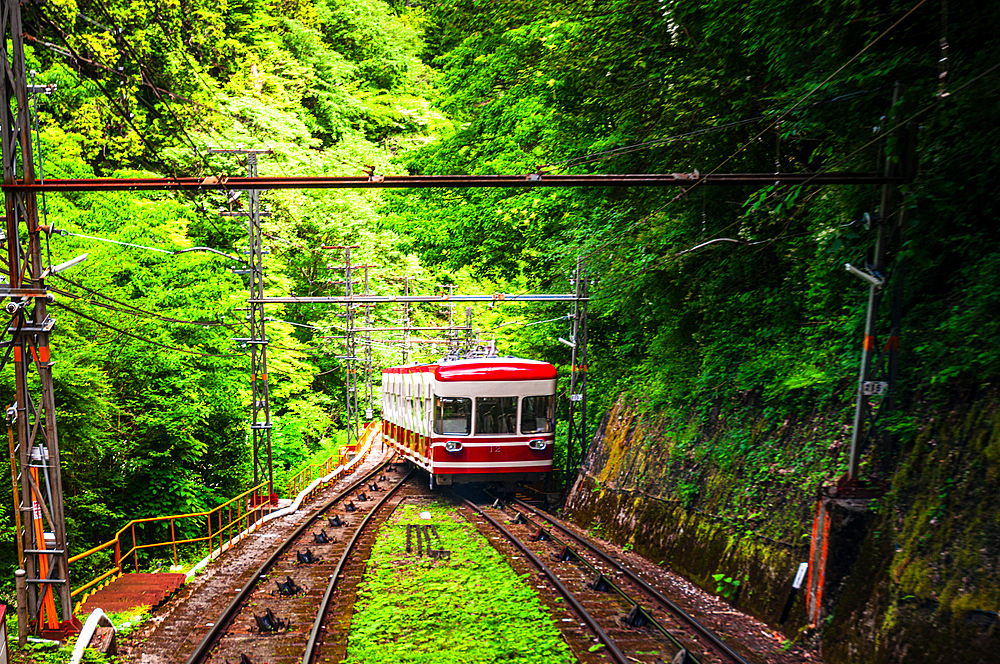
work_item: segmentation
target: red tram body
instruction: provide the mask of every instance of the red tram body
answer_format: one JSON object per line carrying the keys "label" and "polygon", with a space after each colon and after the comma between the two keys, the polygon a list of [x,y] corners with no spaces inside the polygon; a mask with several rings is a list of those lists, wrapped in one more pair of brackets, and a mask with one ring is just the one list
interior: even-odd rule
{"label": "red tram body", "polygon": [[432,484],[442,484],[499,481],[511,482],[538,478],[551,471],[555,430],[556,368],[548,363],[517,358],[487,357],[389,368],[383,371],[382,398],[382,432],[385,440],[401,455],[430,473]]}

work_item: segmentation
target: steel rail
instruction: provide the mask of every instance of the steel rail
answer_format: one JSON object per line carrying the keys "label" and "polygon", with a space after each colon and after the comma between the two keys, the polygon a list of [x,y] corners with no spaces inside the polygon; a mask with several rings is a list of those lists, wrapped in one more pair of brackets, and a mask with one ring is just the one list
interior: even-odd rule
{"label": "steel rail", "polygon": [[350,188],[358,189],[427,188],[450,188],[625,187],[631,186],[660,187],[702,185],[736,185],[759,186],[778,184],[818,186],[835,184],[842,185],[878,185],[902,183],[907,179],[866,172],[832,172],[828,173],[747,173],[712,174],[682,173],[553,175],[549,174],[491,175],[320,176],[316,177],[245,177],[220,175],[205,177],[48,179],[43,182],[29,182],[18,180],[1,185],[4,192],[123,191],[172,190],[176,191],[306,189]]}
{"label": "steel rail", "polygon": [[[665,637],[676,647],[687,650],[686,646],[658,620],[643,608],[641,604],[610,578],[605,577],[604,581],[624,600],[637,607],[644,613],[647,620]],[[601,570],[589,561],[584,559],[577,551],[570,551],[574,558],[595,573],[602,574]],[[550,533],[547,535],[551,541],[565,546],[569,551],[569,543]],[[524,517],[523,513],[513,510],[515,514],[523,517],[526,523],[536,527],[543,528],[529,517]],[[700,664],[701,660],[688,651],[688,656],[696,664]],[[491,497],[497,498],[491,494],[487,493]]]}
{"label": "steel rail", "polygon": [[392,463],[392,457],[387,461],[383,462],[372,471],[330,500],[311,517],[293,531],[286,539],[257,570],[248,580],[215,622],[206,635],[187,659],[185,664],[198,664],[206,660],[210,650],[220,636],[229,626],[235,615],[257,586],[260,579],[290,547],[292,543],[319,519],[325,512],[369,481],[386,467]]}
{"label": "steel rail", "polygon": [[466,498],[458,496],[467,506],[485,519],[526,556],[549,580],[570,606],[583,620],[587,626],[604,645],[611,660],[619,664],[631,664],[631,660],[620,650],[612,638],[607,634],[573,594],[543,562],[518,539],[484,510]]}
{"label": "steel rail", "polygon": [[332,575],[322,600],[313,625],[302,660],[302,664],[311,664],[314,660],[320,632],[324,624],[325,613],[335,591],[338,580],[343,571],[349,557],[368,523],[376,513],[403,485],[415,472],[415,469],[411,469],[409,473],[379,500],[365,516],[359,524],[352,537],[348,543]]}
{"label": "steel rail", "polygon": [[540,512],[530,505],[516,498],[513,501],[536,516],[543,519],[560,530],[565,535],[607,563],[660,602],[676,615],[689,625],[703,638],[725,655],[739,664],[751,664],[747,660],[737,653],[714,633],[691,616],[675,603],[661,593],[631,570],[593,545],[555,521],[544,512]]}

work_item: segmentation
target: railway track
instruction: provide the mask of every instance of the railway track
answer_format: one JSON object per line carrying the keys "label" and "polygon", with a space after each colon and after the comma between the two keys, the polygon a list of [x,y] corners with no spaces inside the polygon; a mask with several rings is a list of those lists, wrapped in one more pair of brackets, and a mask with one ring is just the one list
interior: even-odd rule
{"label": "railway track", "polygon": [[349,610],[344,621],[338,609],[343,602],[353,606],[353,597],[334,599],[334,590],[360,581],[366,554],[358,550],[371,545],[379,524],[406,493],[405,475],[387,461],[339,493],[290,535],[240,588],[233,588],[234,597],[185,662],[192,664],[208,662],[307,662],[342,659],[350,617]]}
{"label": "railway track", "polygon": [[[186,664],[202,664],[209,661],[277,664],[339,662],[345,658],[356,594],[378,531],[403,501],[429,493],[421,482],[407,482],[402,470],[391,469],[388,461],[340,492],[281,543],[242,588],[233,588],[234,597],[190,656]],[[529,582],[536,588],[580,662],[720,664],[749,664],[746,660],[613,558],[523,502],[490,505],[491,499],[478,492],[476,501],[452,494],[467,520],[488,538],[507,557],[518,573],[532,572]]]}
{"label": "railway track", "polygon": [[703,625],[618,559],[562,525],[559,520],[520,499],[514,499],[508,503],[523,513],[527,522],[547,530],[553,537],[553,541],[571,544],[579,550],[577,556],[592,572],[610,576],[628,585],[630,595],[634,597],[644,596],[651,605],[660,607],[673,617],[675,623],[683,629],[693,631],[700,642],[719,657],[720,661],[738,664],[750,664],[747,659],[708,628]]}
{"label": "railway track", "polygon": [[491,496],[487,499],[481,494],[478,501],[463,498],[465,505],[489,524],[489,528],[501,534],[509,548],[508,557],[525,556],[569,606],[583,630],[563,618],[563,632],[583,662],[592,651],[603,654],[605,659],[621,664],[666,661],[712,664],[750,664],[746,659],[614,558],[523,502],[507,505]]}

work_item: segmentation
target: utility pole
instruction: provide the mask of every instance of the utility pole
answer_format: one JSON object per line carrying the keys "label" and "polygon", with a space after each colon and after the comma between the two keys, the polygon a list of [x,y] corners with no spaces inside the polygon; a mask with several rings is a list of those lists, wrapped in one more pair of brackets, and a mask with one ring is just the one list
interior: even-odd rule
{"label": "utility pole", "polygon": [[[274,495],[272,453],[272,425],[270,412],[267,355],[267,340],[264,322],[264,276],[263,257],[265,253],[263,246],[260,201],[260,190],[248,189],[249,206],[247,210],[249,246],[245,254],[250,256],[249,305],[248,319],[249,337],[235,340],[249,346],[251,361],[252,413],[251,431],[253,447],[253,483],[255,487],[266,479],[269,494]],[[258,155],[271,153],[271,149],[210,149],[208,153],[246,155],[248,177],[257,178]],[[236,201],[238,195],[234,191],[230,196],[230,201]],[[232,213],[232,216],[243,216],[243,213]]]}
{"label": "utility pole", "polygon": [[[894,215],[892,211],[898,194],[896,184],[912,177],[915,162],[913,126],[900,128],[893,154],[887,155],[880,209],[876,223],[876,239],[869,259],[862,269],[846,263],[845,268],[868,285],[868,300],[847,473],[833,490],[822,493],[815,505],[806,589],[807,615],[813,626],[818,625],[823,615],[823,592],[840,581],[840,577],[827,576],[828,561],[837,560],[832,570],[845,569],[844,555],[854,555],[844,542],[854,542],[860,537],[845,514],[866,509],[867,503],[885,493],[885,482],[863,482],[859,476],[860,459],[868,445],[874,439],[876,446],[876,458],[872,470],[877,479],[884,479],[891,471],[893,437],[880,424],[895,405],[902,309],[902,270],[897,261],[892,271],[893,293],[889,318],[889,333],[881,349],[877,337],[880,306],[889,278],[887,255],[891,246],[901,247],[908,209],[904,201]],[[897,83],[893,97],[893,105],[885,123],[899,115],[900,87]]]}
{"label": "utility pole", "polygon": [[[354,317],[355,310],[358,305],[350,301],[354,296],[353,288],[354,284],[352,270],[362,266],[353,266],[351,260],[351,250],[359,248],[359,245],[323,245],[323,249],[344,250],[344,265],[332,269],[343,269],[345,273],[344,285],[345,289],[345,357],[347,370],[345,383],[347,407],[346,411],[347,421],[346,425],[348,446],[359,442],[359,418],[357,379],[357,333]],[[367,266],[364,266],[366,273],[365,280],[367,284]]]}
{"label": "utility pole", "polygon": [[[890,331],[883,347],[879,350],[877,336],[879,310],[888,277],[886,255],[890,245],[900,245],[908,211],[905,204],[901,204],[897,213],[893,214],[897,192],[896,180],[911,177],[914,169],[913,142],[909,126],[898,130],[897,150],[886,158],[884,175],[888,182],[883,187],[872,258],[864,271],[847,264],[846,268],[868,284],[868,300],[853,422],[851,444],[846,482],[841,493],[853,491],[858,479],[860,458],[870,441],[876,441],[878,456],[878,469],[885,472],[890,456],[890,437],[882,432],[879,423],[895,405],[895,386],[898,370],[898,354],[901,332],[902,298],[902,272],[897,266],[894,271],[893,298],[890,311]],[[898,112],[901,89],[897,82],[893,98],[893,110]],[[872,404],[872,398],[880,399],[876,408]]]}
{"label": "utility pole", "polygon": [[[42,244],[52,228],[39,226],[36,192],[5,190],[7,268],[8,283],[0,285],[0,297],[11,299],[3,308],[10,317],[5,337],[10,334],[0,367],[12,358],[14,365],[16,402],[5,411],[9,430],[16,426],[17,442],[10,438],[12,454],[16,455],[15,500],[22,527],[16,534],[23,557],[18,560],[17,589],[19,600],[17,610],[19,630],[22,639],[30,632],[52,633],[72,631],[76,622],[73,618],[60,460],[49,340],[56,321],[46,312],[49,299],[45,277],[78,262],[79,258],[55,267],[48,260],[43,262]],[[0,85],[0,126],[4,184],[35,184],[20,3],[15,0],[2,0],[2,81]],[[29,392],[36,387],[32,376],[37,376],[37,393]]]}
{"label": "utility pole", "polygon": [[[369,422],[374,419],[373,402],[373,365],[371,321],[371,312],[372,304],[363,304],[365,311],[364,353],[365,369],[365,421]],[[364,270],[364,296],[370,295],[369,268],[377,267],[366,263],[362,266]]]}
{"label": "utility pole", "polygon": [[[572,284],[575,289],[574,311],[571,336],[568,342],[562,339],[559,340],[571,347],[570,399],[567,438],[567,472],[571,472],[573,467],[582,460],[588,444],[586,421],[587,330],[588,279],[585,266],[582,258],[578,258]],[[577,422],[577,403],[579,403],[579,422]]]}

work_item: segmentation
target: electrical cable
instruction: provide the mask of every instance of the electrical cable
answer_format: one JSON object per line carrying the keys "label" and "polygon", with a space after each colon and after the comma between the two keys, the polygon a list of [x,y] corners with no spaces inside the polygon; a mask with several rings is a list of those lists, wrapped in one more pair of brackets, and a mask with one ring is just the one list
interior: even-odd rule
{"label": "electrical cable", "polygon": [[[149,157],[158,164],[162,172],[177,181],[178,175],[172,167],[158,155],[158,151],[144,134],[135,124],[127,108],[123,108],[120,98],[110,93],[97,77],[90,79],[108,100],[113,108],[121,118],[136,134],[142,144],[147,148]],[[70,57],[76,61],[96,64],[105,70],[113,71],[111,67],[103,63],[97,63],[81,56],[69,42],[66,34],[58,24],[46,14],[42,6],[36,3],[31,6],[38,10],[42,20],[54,29],[59,38],[68,51]],[[205,219],[220,236],[225,237],[225,234],[214,221],[211,216],[206,214]],[[139,102],[152,112],[157,113],[156,109],[143,99],[139,98]],[[191,138],[182,125],[181,129],[190,142]],[[165,104],[175,118],[179,121],[169,104]],[[158,87],[151,86],[159,99]],[[207,162],[202,154],[201,159],[203,164],[208,167]],[[81,75],[81,68],[77,68],[77,77]],[[197,195],[195,191],[190,197]]]}
{"label": "electrical cable", "polygon": [[[840,158],[825,168],[818,171],[813,175],[818,176],[834,170],[862,151],[879,141],[884,139],[885,135],[912,121],[941,104],[974,83],[1000,68],[1000,63],[987,69],[951,91],[947,98],[937,98],[914,113],[886,128],[876,137],[868,141],[850,153]],[[593,258],[607,252],[601,250],[619,245],[627,241],[624,236],[630,231],[647,222],[652,216],[677,200],[675,197],[634,222],[618,234],[618,237],[586,250],[583,255],[589,258]],[[642,273],[665,262],[671,256],[665,256],[653,265],[644,268],[638,273]],[[742,221],[741,217],[718,231],[720,235]],[[809,234],[796,234],[785,236],[779,236],[763,242],[773,242],[783,238],[798,237]],[[796,186],[808,184],[808,180]]]}
{"label": "electrical cable", "polygon": [[[919,8],[929,0],[921,0],[899,19],[866,45],[846,62],[803,96],[790,108],[769,125],[745,143],[708,173],[709,176],[715,173],[749,146],[777,125],[786,117],[801,106],[805,101],[866,52]],[[684,189],[674,197],[673,201],[679,200],[706,180],[699,180],[690,187]]]}
{"label": "electrical cable", "polygon": [[[572,167],[604,160],[612,156],[618,156],[632,153],[671,142],[710,134],[734,127],[766,120],[776,114],[786,115],[796,109],[786,112],[777,110],[758,116],[734,121],[720,125],[709,126],[683,133],[635,144],[626,145],[557,162],[553,162],[540,167],[544,170],[557,167]],[[831,99],[813,103],[805,108],[813,108],[859,97],[885,89],[881,87],[845,94]]]}
{"label": "electrical cable", "polygon": [[[1000,64],[996,64],[956,88],[945,98],[936,98],[932,101],[904,119],[898,121],[886,128],[876,136],[846,155],[836,160],[826,168],[818,170],[813,176],[815,177],[834,170],[856,155],[879,141],[883,140],[886,135],[911,122],[925,113],[937,107],[970,85],[983,78],[999,68]],[[738,219],[717,232],[722,233],[739,223],[742,219]],[[795,185],[800,187],[808,184],[811,179]],[[770,240],[772,243],[783,236],[779,236]],[[844,227],[856,223],[856,221],[840,226]],[[785,237],[794,237],[806,234],[799,234]]]}
{"label": "electrical cable", "polygon": [[491,332],[506,326],[514,325],[518,325],[521,327],[526,327],[538,325],[565,320],[573,319],[572,313],[555,318],[528,322],[512,321],[495,326],[483,331],[486,332]]}
{"label": "electrical cable", "polygon": [[[61,280],[94,296],[108,300],[128,309],[133,309],[136,313],[125,310],[120,312],[136,316],[141,315],[165,322],[195,325],[207,327],[223,327],[230,328],[240,326],[245,327],[244,323],[224,323],[217,321],[196,321],[173,318],[139,308],[111,297],[96,290],[87,287],[56,272],[55,276]],[[81,296],[52,288],[55,291],[77,299],[83,299]],[[94,302],[95,306],[109,306]]]}
{"label": "electrical cable", "polygon": [[[174,118],[188,143],[192,148],[197,156],[199,155],[203,164],[207,169],[209,165],[206,158],[198,152],[197,145],[191,137],[186,127],[186,123],[182,122],[180,118],[174,110],[172,104],[166,102],[163,97],[155,86],[150,86],[157,98]],[[124,32],[119,29],[116,34],[121,38],[120,42],[130,54],[133,61],[139,68],[144,82],[151,79],[144,64],[134,50],[132,46],[124,36]],[[110,13],[102,0],[98,0],[96,4],[104,14],[107,19],[114,25],[116,20]]]}
{"label": "electrical cable", "polygon": [[225,359],[226,358],[242,357],[246,354],[241,353],[229,354],[217,354],[201,352],[169,345],[146,338],[136,334],[111,325],[92,317],[64,304],[55,301],[53,305],[61,308],[89,321],[140,341],[156,346],[171,350],[196,356]]}
{"label": "electrical cable", "polygon": [[245,265],[247,261],[210,247],[199,246],[178,250],[170,250],[114,240],[98,237],[74,233],[64,229],[53,229],[53,234],[63,235],[83,238],[108,243],[135,248],[143,249],[173,255],[178,255],[191,252],[202,251],[216,254]]}

